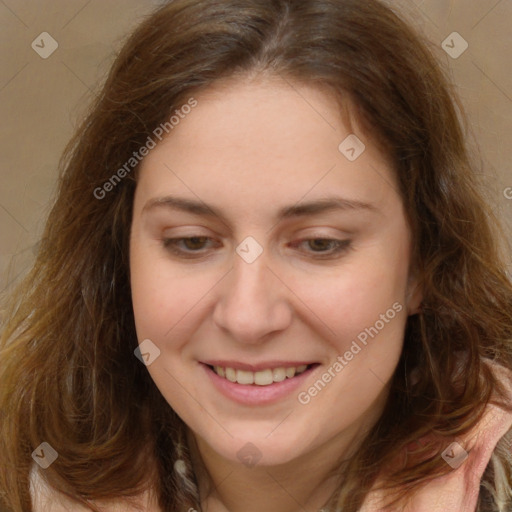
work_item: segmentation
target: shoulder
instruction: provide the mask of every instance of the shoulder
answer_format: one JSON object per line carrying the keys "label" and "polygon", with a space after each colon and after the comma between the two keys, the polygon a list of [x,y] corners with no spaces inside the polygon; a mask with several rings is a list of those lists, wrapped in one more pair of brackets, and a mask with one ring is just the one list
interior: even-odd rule
{"label": "shoulder", "polygon": [[[407,511],[418,512],[447,512],[476,511],[481,486],[486,479],[484,474],[490,464],[498,464],[504,453],[511,453],[509,443],[512,439],[512,412],[489,402],[482,417],[475,427],[466,435],[459,438],[447,447],[442,455],[446,462],[454,468],[452,472],[428,482],[414,495],[414,499]],[[502,383],[507,395],[506,402],[512,407],[512,371],[500,364],[487,359],[483,361],[489,365],[493,373]],[[360,512],[379,512],[385,497],[383,491],[371,491]],[[510,481],[490,482],[485,483],[497,491],[501,488],[506,489],[510,487]],[[508,496],[498,497],[503,502]],[[510,478],[505,476],[503,480]]]}
{"label": "shoulder", "polygon": [[[33,512],[68,512],[72,510],[74,512],[91,512],[90,509],[78,503],[52,488],[48,486],[40,470],[33,464],[30,473],[30,494],[32,502],[32,508]],[[125,501],[95,503],[95,505],[101,507],[102,512],[161,512],[153,496],[148,493],[145,493],[130,505]]]}

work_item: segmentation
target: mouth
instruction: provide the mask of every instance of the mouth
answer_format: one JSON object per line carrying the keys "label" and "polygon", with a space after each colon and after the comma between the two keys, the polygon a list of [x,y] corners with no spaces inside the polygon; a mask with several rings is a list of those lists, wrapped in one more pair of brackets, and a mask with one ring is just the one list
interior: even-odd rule
{"label": "mouth", "polygon": [[209,361],[200,365],[204,370],[214,389],[222,395],[231,400],[240,404],[252,406],[261,406],[275,404],[282,400],[289,399],[302,387],[306,387],[308,381],[320,363],[290,362],[268,363],[256,366],[238,363],[234,369],[235,364],[221,361]]}
{"label": "mouth", "polygon": [[301,375],[314,367],[318,366],[318,363],[313,363],[309,364],[303,364],[296,366],[281,366],[254,371],[214,365],[205,365],[214,373],[221,378],[230,382],[246,386],[259,386],[263,387],[282,382],[288,379],[293,379]]}

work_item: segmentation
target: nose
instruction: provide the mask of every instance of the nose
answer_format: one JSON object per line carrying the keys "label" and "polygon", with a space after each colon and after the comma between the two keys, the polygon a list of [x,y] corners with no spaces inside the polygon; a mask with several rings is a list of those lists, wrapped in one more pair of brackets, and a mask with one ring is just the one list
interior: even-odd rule
{"label": "nose", "polygon": [[248,263],[235,253],[233,270],[219,283],[218,297],[213,314],[214,321],[218,327],[225,331],[239,343],[250,344],[257,344],[266,341],[269,335],[284,330],[290,325],[292,317],[292,310],[287,295],[291,292],[268,266],[266,261],[265,252],[252,263]]}

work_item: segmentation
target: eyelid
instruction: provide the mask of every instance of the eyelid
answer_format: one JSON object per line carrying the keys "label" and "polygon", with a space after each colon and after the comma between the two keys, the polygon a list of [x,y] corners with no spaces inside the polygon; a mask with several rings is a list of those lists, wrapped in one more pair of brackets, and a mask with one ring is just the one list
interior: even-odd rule
{"label": "eyelid", "polygon": [[333,243],[335,247],[333,250],[327,251],[305,251],[305,254],[310,255],[315,259],[332,259],[339,258],[341,254],[345,253],[352,249],[352,239],[340,239],[322,236],[310,236],[312,237],[303,238],[298,240],[294,242],[294,245],[302,244],[303,242],[307,242],[316,240],[320,240],[325,241],[329,243]]}
{"label": "eyelid", "polygon": [[[296,246],[311,241],[319,240],[334,244],[335,248],[327,251],[302,251],[302,254],[317,260],[324,259],[336,259],[352,249],[352,239],[341,239],[324,236],[318,236],[312,235],[312,236],[299,239],[292,242],[292,246]],[[205,250],[201,249],[197,251],[193,251],[182,250],[177,248],[177,243],[190,240],[196,238],[210,240],[214,239],[205,235],[193,234],[188,236],[163,238],[162,243],[163,247],[170,252],[184,259],[196,259],[203,258],[209,255]]]}

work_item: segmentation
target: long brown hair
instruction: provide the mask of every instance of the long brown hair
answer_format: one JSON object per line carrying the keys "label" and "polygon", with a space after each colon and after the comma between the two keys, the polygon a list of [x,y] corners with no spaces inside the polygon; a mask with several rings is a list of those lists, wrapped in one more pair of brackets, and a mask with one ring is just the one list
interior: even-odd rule
{"label": "long brown hair", "polygon": [[[331,89],[342,103],[355,105],[362,124],[393,161],[413,237],[413,261],[425,293],[421,313],[408,318],[402,355],[395,372],[386,408],[364,443],[340,474],[340,484],[332,502],[347,512],[356,512],[381,469],[387,468],[389,490],[400,489],[396,499],[407,496],[422,483],[451,470],[438,454],[456,437],[470,431],[495,393],[503,399],[504,389],[481,359],[488,358],[512,369],[512,286],[507,276],[496,221],[481,195],[459,115],[462,110],[445,74],[425,42],[389,8],[377,0],[174,0],[160,7],[139,26],[124,45],[91,111],[64,153],[57,197],[48,219],[34,267],[11,297],[1,340],[0,435],[0,499],[11,512],[30,511],[29,478],[32,451],[45,440],[58,452],[58,458],[44,473],[49,485],[96,510],[88,501],[134,496],[148,484],[148,468],[155,468],[151,476],[162,510],[179,511],[192,507],[200,510],[196,482],[187,448],[185,425],[161,396],[148,373],[132,352],[137,346],[130,292],[128,250],[133,200],[138,168],[125,172],[105,194],[96,192],[154,135],[154,130],[194,95],[223,78],[261,72]],[[401,468],[391,464],[402,449],[427,434],[435,440],[436,456],[431,456],[431,445]],[[462,363],[460,374],[455,372],[457,362]],[[408,378],[415,367],[415,380]]]}

